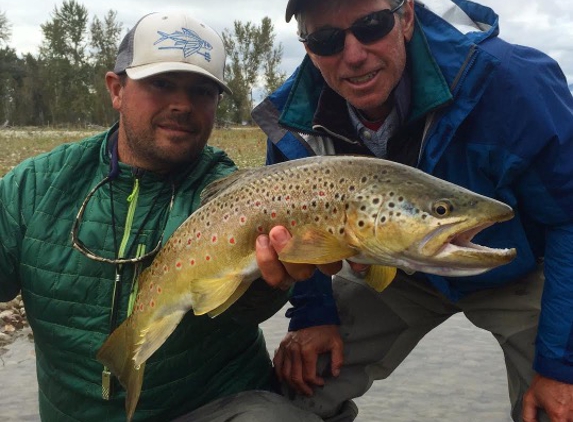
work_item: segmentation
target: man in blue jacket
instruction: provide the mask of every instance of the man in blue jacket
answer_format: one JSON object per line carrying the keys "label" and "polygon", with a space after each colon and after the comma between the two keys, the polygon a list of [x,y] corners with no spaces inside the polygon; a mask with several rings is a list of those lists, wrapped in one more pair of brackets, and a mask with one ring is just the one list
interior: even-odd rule
{"label": "man in blue jacket", "polygon": [[[361,282],[361,269],[346,266],[332,278],[317,273],[294,287],[289,331],[273,359],[279,377],[299,393],[294,400],[327,418],[340,411],[340,404],[367,391],[373,380],[387,378],[425,334],[457,312],[462,312],[477,326],[492,332],[504,351],[513,421],[573,421],[573,256],[573,100],[562,71],[554,61],[539,51],[505,42],[498,37],[498,17],[491,9],[463,0],[432,0],[416,3],[411,0],[289,0],[286,21],[295,16],[307,55],[292,77],[253,111],[254,119],[268,135],[268,164],[314,155],[335,154],[366,154],[405,163],[513,206],[516,218],[486,230],[477,238],[477,243],[495,247],[517,247],[518,255],[514,262],[481,275],[459,279],[422,274],[400,274],[386,290],[378,294]],[[311,275],[312,267],[282,266],[273,255],[289,235],[284,228],[277,228],[258,243],[258,260],[266,280],[301,280]],[[322,352],[330,358],[330,365],[324,365]]]}

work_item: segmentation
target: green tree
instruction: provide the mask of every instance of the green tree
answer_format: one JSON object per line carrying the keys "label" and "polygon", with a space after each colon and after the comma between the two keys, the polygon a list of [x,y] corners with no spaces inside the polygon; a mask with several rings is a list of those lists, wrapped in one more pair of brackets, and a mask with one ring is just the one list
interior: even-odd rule
{"label": "green tree", "polygon": [[0,12],[0,45],[1,47],[2,43],[7,46],[9,41],[11,37],[11,25],[6,16],[5,12]]}
{"label": "green tree", "polygon": [[232,97],[226,97],[221,105],[219,117],[238,122],[250,121],[250,114],[253,104],[253,93],[255,88],[262,85],[264,91],[268,92],[284,81],[285,76],[277,71],[278,65],[282,58],[282,45],[274,47],[275,36],[274,29],[270,18],[264,17],[259,26],[250,22],[244,23],[235,20],[233,33],[229,29],[224,30],[222,36],[228,58],[226,80],[233,93]]}
{"label": "green tree", "polygon": [[0,48],[0,127],[9,123],[13,124],[14,107],[14,103],[17,97],[18,88],[21,84],[25,73],[21,62],[18,58],[15,50],[8,47]]}
{"label": "green tree", "polygon": [[117,11],[108,10],[103,22],[99,18],[95,17],[92,22],[91,27],[91,40],[90,44],[92,48],[91,58],[92,70],[92,83],[94,91],[94,121],[101,125],[108,125],[117,119],[117,113],[111,106],[108,92],[105,83],[105,75],[107,71],[113,70],[122,31],[122,23],[116,21]]}
{"label": "green tree", "polygon": [[55,7],[50,21],[40,26],[44,35],[44,40],[40,48],[40,58],[43,63],[42,70],[42,77],[45,88],[45,100],[49,107],[50,121],[55,124],[71,123],[76,124],[86,122],[91,119],[90,82],[90,69],[87,60],[87,33],[88,13],[86,8],[74,0],[63,2],[61,8]]}
{"label": "green tree", "polygon": [[29,53],[20,60],[24,71],[24,75],[19,84],[17,94],[14,99],[14,106],[13,121],[14,125],[27,126],[41,126],[47,124],[46,117],[48,115],[46,103],[44,102],[45,92],[45,87],[42,78],[43,63],[38,59]]}

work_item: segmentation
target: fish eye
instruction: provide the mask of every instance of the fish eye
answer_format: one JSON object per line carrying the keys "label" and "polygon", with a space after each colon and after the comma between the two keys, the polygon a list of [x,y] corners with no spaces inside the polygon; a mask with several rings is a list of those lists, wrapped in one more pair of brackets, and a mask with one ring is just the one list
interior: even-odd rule
{"label": "fish eye", "polygon": [[439,217],[445,217],[449,215],[454,209],[453,205],[450,201],[441,199],[435,202],[432,207],[432,210],[435,215]]}

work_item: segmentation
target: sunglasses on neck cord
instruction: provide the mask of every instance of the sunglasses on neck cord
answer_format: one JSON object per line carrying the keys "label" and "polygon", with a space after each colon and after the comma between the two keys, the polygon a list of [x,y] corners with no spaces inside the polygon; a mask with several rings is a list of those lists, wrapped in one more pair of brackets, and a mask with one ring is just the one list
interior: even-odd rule
{"label": "sunglasses on neck cord", "polygon": [[319,56],[331,56],[340,53],[344,49],[346,34],[347,30],[351,32],[357,40],[363,44],[369,44],[380,40],[393,30],[395,23],[394,13],[400,9],[404,4],[406,0],[402,0],[400,4],[392,9],[386,9],[374,12],[362,17],[353,23],[350,27],[345,29],[337,28],[322,28],[298,40],[305,43],[309,50],[313,53]]}

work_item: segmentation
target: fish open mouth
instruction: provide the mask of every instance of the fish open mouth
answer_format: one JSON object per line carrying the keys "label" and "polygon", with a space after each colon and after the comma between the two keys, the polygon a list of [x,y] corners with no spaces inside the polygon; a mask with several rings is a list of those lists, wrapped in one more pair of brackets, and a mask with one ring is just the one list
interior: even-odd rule
{"label": "fish open mouth", "polygon": [[448,239],[447,243],[454,246],[461,248],[482,250],[487,249],[485,250],[491,249],[484,246],[472,243],[471,240],[480,232],[486,228],[492,226],[494,223],[485,223],[460,233],[456,234],[449,239]]}
{"label": "fish open mouth", "polygon": [[457,224],[444,225],[431,233],[421,244],[420,250],[428,257],[432,259],[443,263],[447,263],[453,267],[472,268],[490,268],[510,262],[515,257],[516,253],[515,249],[511,248],[492,248],[477,244],[472,242],[473,238],[480,232],[494,224],[493,222],[485,222],[477,225],[460,232]]}

